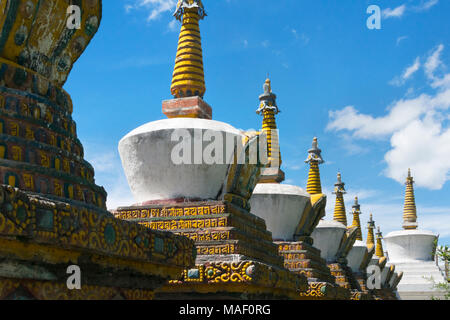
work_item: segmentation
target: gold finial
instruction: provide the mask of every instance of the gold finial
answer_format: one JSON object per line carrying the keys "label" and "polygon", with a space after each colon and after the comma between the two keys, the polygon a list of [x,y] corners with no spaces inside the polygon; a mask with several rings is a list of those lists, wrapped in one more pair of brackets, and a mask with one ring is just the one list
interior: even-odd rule
{"label": "gold finial", "polygon": [[352,225],[349,227],[356,227],[357,229],[357,233],[356,240],[362,241],[362,234],[360,220],[359,215],[361,214],[359,202],[358,204],[358,198],[356,195],[354,205],[352,206],[352,210],[353,218]]}
{"label": "gold finial", "polygon": [[369,219],[367,227],[368,231],[367,241],[366,243],[369,248],[374,246],[375,245],[374,230],[375,226],[375,222],[373,221],[373,217],[371,213],[370,215],[370,219]]}
{"label": "gold finial", "polygon": [[271,85],[271,81],[268,77],[265,82],[265,83],[268,87],[268,92],[271,93],[272,93]]}
{"label": "gold finial", "polygon": [[337,178],[337,182],[334,189],[333,194],[336,194],[336,198],[334,212],[333,220],[334,220],[343,224],[347,227],[347,222],[345,205],[343,196],[346,192],[344,186],[346,185],[342,181],[341,173],[339,172],[338,171]]}
{"label": "gold finial", "polygon": [[175,65],[172,79],[171,92],[175,98],[180,98],[194,96],[198,96],[203,98],[206,90],[204,76],[201,39],[199,23],[199,20],[204,18],[206,15],[202,2],[199,0],[179,0],[174,15],[178,20],[182,20],[182,25],[180,33]]}
{"label": "gold finial", "polygon": [[377,241],[375,253],[377,257],[382,258],[384,257],[384,253],[382,243],[382,234],[380,230],[380,227],[378,227],[377,230],[378,231],[376,235],[377,235],[376,241]]}
{"label": "gold finial", "polygon": [[318,165],[324,162],[321,155],[321,149],[318,148],[318,141],[317,137],[313,137],[312,148],[308,150],[308,156],[305,162],[310,164],[310,167],[306,191],[311,195],[316,194],[322,194],[319,167]]}
{"label": "gold finial", "polygon": [[269,166],[276,166],[281,167],[281,155],[279,145],[279,140],[278,133],[275,116],[280,112],[276,102],[276,95],[272,93],[271,84],[270,79],[267,79],[263,86],[264,93],[259,96],[260,105],[256,112],[263,115],[263,119],[262,130],[266,137],[267,141],[267,150],[269,161]]}
{"label": "gold finial", "polygon": [[405,198],[403,216],[403,229],[417,229],[418,226],[417,221],[417,213],[415,201],[414,190],[413,186],[414,182],[410,169],[408,169],[408,175],[406,179],[406,185]]}

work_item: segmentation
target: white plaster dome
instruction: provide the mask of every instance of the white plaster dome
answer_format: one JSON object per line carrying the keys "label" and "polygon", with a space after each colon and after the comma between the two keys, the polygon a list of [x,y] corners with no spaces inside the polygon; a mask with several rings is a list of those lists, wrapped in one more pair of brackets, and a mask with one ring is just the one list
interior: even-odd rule
{"label": "white plaster dome", "polygon": [[297,226],[301,219],[307,204],[310,200],[310,196],[301,188],[297,186],[274,183],[261,183],[256,185],[250,200],[251,210],[252,213],[264,219],[268,230],[272,232],[272,236],[274,240],[283,240],[287,241],[292,240]]}
{"label": "white plaster dome", "polygon": [[313,239],[314,243],[314,247],[318,248],[321,252],[321,257],[329,262],[334,262],[340,246],[343,237],[347,229],[342,223],[333,220],[331,221],[321,220],[311,235]]}
{"label": "white plaster dome", "polygon": [[352,270],[354,272],[358,272],[360,271],[360,267],[365,257],[368,252],[368,249],[366,245],[363,241],[357,240],[356,240],[352,248],[349,252],[347,256],[348,265]]}
{"label": "white plaster dome", "polygon": [[404,230],[398,231],[391,232],[383,238],[386,246],[386,250],[388,253],[389,262],[394,263],[399,263],[419,261],[432,261],[432,253],[435,239],[437,238],[437,235],[430,231],[420,230]]}
{"label": "white plaster dome", "polygon": [[[217,198],[226,177],[231,156],[229,150],[225,150],[227,144],[226,139],[242,139],[241,132],[228,124],[219,121],[191,118],[174,118],[150,122],[128,133],[119,143],[119,151],[124,171],[135,200],[140,203],[157,200],[170,200],[183,198],[204,200]],[[203,141],[202,135],[206,132],[223,137],[223,144],[219,140],[217,144],[223,148],[223,162],[207,164],[202,156],[205,149],[214,139]],[[175,163],[173,154],[185,156],[184,152],[174,154],[174,148],[180,145],[180,141],[185,141],[191,147],[186,154],[190,152],[189,163]],[[179,138],[173,141],[173,132],[189,134],[191,140]],[[200,145],[200,155],[198,150]]]}

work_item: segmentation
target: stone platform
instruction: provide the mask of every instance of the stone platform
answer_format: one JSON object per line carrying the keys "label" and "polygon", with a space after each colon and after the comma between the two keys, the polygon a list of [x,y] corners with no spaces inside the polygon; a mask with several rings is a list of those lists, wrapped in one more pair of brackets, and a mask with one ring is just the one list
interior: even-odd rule
{"label": "stone platform", "polygon": [[169,118],[178,118],[182,117],[187,118],[212,119],[212,110],[211,106],[204,101],[201,97],[197,96],[181,98],[163,101],[162,106],[162,112]]}
{"label": "stone platform", "polygon": [[439,268],[434,261],[415,261],[417,262],[399,263],[395,263],[396,271],[403,271],[403,277],[397,287],[399,298],[403,300],[428,300],[433,297],[435,298],[444,299],[444,292],[438,290],[433,287],[433,281],[436,283],[445,283],[445,279],[442,274]]}
{"label": "stone platform", "polygon": [[276,242],[279,247],[279,254],[284,257],[284,266],[294,272],[299,272],[308,277],[311,281],[335,283],[335,279],[331,274],[329,268],[328,268],[324,259],[320,257],[320,251],[307,243],[303,241],[301,242]]}
{"label": "stone platform", "polygon": [[278,255],[278,248],[272,241],[272,234],[267,231],[264,220],[250,213],[241,207],[227,201],[211,201],[207,201],[164,204],[147,204],[143,206],[119,208],[115,214],[118,218],[134,221],[155,230],[168,230],[176,234],[185,236],[195,241],[197,252],[196,267],[192,269],[186,269],[178,281],[172,281],[159,291],[159,298],[175,299],[202,298],[209,294],[211,298],[256,298],[261,299],[284,298],[294,299],[299,298],[300,293],[307,290],[307,281],[305,277],[291,272],[283,267],[283,258]]}
{"label": "stone platform", "polygon": [[[170,279],[176,279],[184,268],[194,265],[195,258],[194,243],[188,239],[166,232],[153,231],[137,224],[116,219],[108,212],[81,202],[56,201],[37,194],[33,194],[8,186],[0,186],[0,299],[92,299],[96,300],[111,299],[151,299],[155,289],[161,286]],[[77,265],[81,271],[81,290],[69,290],[66,285],[68,276],[67,268],[72,265]]]}
{"label": "stone platform", "polygon": [[303,237],[294,242],[275,242],[279,247],[279,253],[284,259],[284,266],[292,272],[305,275],[308,279],[308,289],[306,293],[301,294],[302,298],[306,300],[350,300],[350,290],[336,284],[336,279],[331,273],[326,263],[326,260],[320,257],[320,250],[312,246],[312,239],[309,237]]}

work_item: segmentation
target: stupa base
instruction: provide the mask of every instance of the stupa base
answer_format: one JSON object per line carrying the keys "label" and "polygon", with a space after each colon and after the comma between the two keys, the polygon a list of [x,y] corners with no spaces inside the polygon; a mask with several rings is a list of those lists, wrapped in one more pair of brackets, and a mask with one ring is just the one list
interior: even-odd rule
{"label": "stupa base", "polygon": [[0,278],[0,300],[87,300],[154,300],[154,290],[118,288],[113,286],[102,286],[92,285],[84,286],[79,290],[69,290],[65,282],[47,281],[31,280],[27,279],[5,278]]}
{"label": "stupa base", "polygon": [[160,289],[156,293],[156,299],[197,299],[201,298],[217,300],[220,299],[298,299],[301,293],[307,290],[308,285],[305,279],[294,274],[285,269],[280,268],[253,261],[242,261],[234,263],[217,261],[215,262],[198,265],[194,269],[184,270],[181,280],[173,280]]}
{"label": "stupa base", "polygon": [[309,282],[309,284],[307,292],[300,295],[300,300],[350,300],[351,296],[351,292],[347,289],[339,286],[335,284],[326,282]]}
{"label": "stupa base", "polygon": [[320,250],[312,246],[312,237],[299,237],[301,241],[291,242],[275,242],[278,246],[280,255],[284,258],[284,266],[292,272],[304,275],[308,278],[308,288],[307,292],[301,294],[301,300],[346,300],[350,299],[350,290],[336,285],[334,276],[331,273],[324,259],[320,257]]}
{"label": "stupa base", "polygon": [[399,300],[399,299],[395,290],[388,288],[382,288],[384,289],[379,289],[371,290],[371,293],[374,300]]}
{"label": "stupa base", "polygon": [[[165,232],[152,231],[136,224],[116,219],[107,211],[75,201],[67,202],[52,200],[36,194],[31,194],[9,186],[0,186],[0,205],[3,209],[0,213],[0,299],[102,299],[124,298],[148,299],[153,297],[153,291],[171,279],[176,279],[182,270],[194,264],[195,255],[193,242],[188,239]],[[77,276],[77,271],[67,272],[72,265],[78,270],[80,290],[69,290],[67,283],[71,275]]]}
{"label": "stupa base", "polygon": [[403,272],[403,276],[397,287],[399,297],[403,300],[428,300],[433,298],[440,299],[444,299],[445,292],[435,288],[433,284],[441,283],[445,283],[446,281],[439,268],[434,261],[417,261],[413,263],[396,263],[395,266],[397,272]]}
{"label": "stupa base", "polygon": [[197,250],[196,267],[192,269],[185,269],[178,280],[171,281],[158,291],[156,298],[161,299],[183,299],[187,297],[218,299],[224,298],[271,299],[298,299],[301,293],[307,291],[308,283],[305,276],[293,273],[283,267],[283,259],[278,254],[277,246],[272,242],[272,234],[267,231],[264,220],[252,214],[241,206],[226,200],[211,200],[198,202],[151,204],[117,209],[116,216],[120,218],[135,221],[152,229],[161,230],[168,230],[178,235],[183,235],[195,241]]}
{"label": "stupa base", "polygon": [[340,286],[346,288],[350,290],[361,291],[361,289],[350,268],[346,265],[342,263],[336,262],[334,263],[329,263],[328,266],[330,269],[331,273],[336,279],[336,283]]}

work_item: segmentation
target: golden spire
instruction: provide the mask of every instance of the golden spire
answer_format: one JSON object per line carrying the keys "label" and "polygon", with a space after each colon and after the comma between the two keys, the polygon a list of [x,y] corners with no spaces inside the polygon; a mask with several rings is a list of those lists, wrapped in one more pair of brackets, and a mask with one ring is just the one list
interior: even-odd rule
{"label": "golden spire", "polygon": [[340,171],[339,173],[338,171],[337,178],[337,182],[334,189],[333,194],[336,194],[336,199],[334,211],[334,215],[333,220],[334,220],[343,224],[347,227],[347,222],[345,206],[343,196],[346,192],[344,188],[345,184],[342,180]]}
{"label": "golden spire", "polygon": [[198,96],[203,98],[206,90],[204,78],[202,51],[200,31],[199,24],[199,20],[204,18],[206,14],[201,0],[179,0],[174,15],[176,19],[182,21],[182,25],[180,33],[171,89],[172,95],[176,98],[180,98],[194,96]]}
{"label": "golden spire", "polygon": [[384,253],[382,243],[382,234],[379,227],[378,227],[377,231],[378,231],[376,235],[377,236],[376,241],[377,241],[376,245],[376,249],[375,253],[377,257],[382,258],[384,257]]}
{"label": "golden spire", "polygon": [[259,108],[256,112],[263,115],[263,119],[262,132],[266,135],[267,143],[267,152],[269,163],[271,166],[280,168],[281,164],[281,155],[279,145],[279,141],[278,132],[276,124],[275,117],[280,111],[276,103],[276,95],[272,92],[270,79],[266,79],[263,87],[264,93],[259,96],[260,104]]}
{"label": "golden spire", "polygon": [[412,170],[408,169],[408,176],[406,180],[406,187],[404,207],[403,218],[403,229],[417,229],[418,224],[417,223],[417,215],[415,201],[413,184],[414,182],[413,178],[411,175],[411,171]]}
{"label": "golden spire", "polygon": [[308,157],[305,162],[310,164],[310,167],[306,191],[311,195],[318,194],[322,194],[319,167],[318,165],[324,162],[321,156],[321,149],[318,148],[318,141],[316,136],[313,140],[312,147],[308,152]]}
{"label": "golden spire", "polygon": [[350,227],[350,228],[355,227],[357,228],[357,233],[356,240],[358,240],[362,241],[362,234],[360,220],[359,215],[361,214],[359,202],[358,204],[358,197],[355,197],[355,202],[353,206],[352,207],[353,221],[351,226]]}
{"label": "golden spire", "polygon": [[367,227],[368,231],[367,241],[366,243],[368,248],[370,248],[374,246],[375,244],[374,232],[375,226],[375,222],[373,221],[373,217],[371,213],[370,215],[370,219],[369,219]]}

